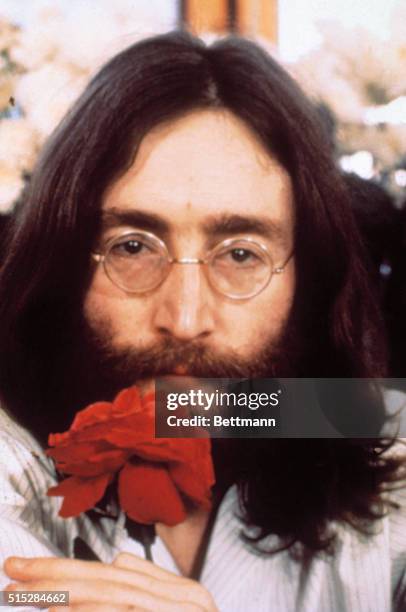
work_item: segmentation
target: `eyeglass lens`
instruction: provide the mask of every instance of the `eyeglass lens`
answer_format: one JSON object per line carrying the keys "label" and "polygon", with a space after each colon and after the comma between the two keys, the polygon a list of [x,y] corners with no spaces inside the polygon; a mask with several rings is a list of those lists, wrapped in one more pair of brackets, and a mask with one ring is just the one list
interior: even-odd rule
{"label": "eyeglass lens", "polygon": [[[171,263],[167,253],[160,243],[140,234],[120,237],[110,245],[105,257],[105,265],[106,273],[113,282],[121,288],[130,292],[146,292],[153,289],[163,282],[168,274]],[[207,261],[209,279],[214,288],[225,295],[240,297],[254,295],[262,289],[269,281],[272,274],[272,262],[268,253],[259,245],[247,240],[241,239],[225,244],[221,243],[211,254]]]}
{"label": "eyeglass lens", "polygon": [[129,291],[140,292],[151,290],[160,284],[167,273],[169,265],[167,254],[145,237],[137,236],[126,236],[119,239],[112,244],[106,256],[105,264],[107,273],[111,280],[124,289]]}

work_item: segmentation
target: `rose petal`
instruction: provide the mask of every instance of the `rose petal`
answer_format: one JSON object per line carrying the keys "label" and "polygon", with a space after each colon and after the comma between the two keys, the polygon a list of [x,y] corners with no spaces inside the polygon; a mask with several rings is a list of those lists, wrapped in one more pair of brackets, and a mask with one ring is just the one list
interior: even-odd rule
{"label": "rose petal", "polygon": [[137,415],[116,421],[112,421],[109,431],[104,434],[104,439],[110,443],[123,448],[134,448],[137,442],[151,440],[154,436],[154,423],[151,418],[144,415]]}
{"label": "rose petal", "polygon": [[112,404],[108,402],[97,402],[90,405],[77,413],[71,426],[69,431],[74,432],[83,429],[94,424],[99,423],[102,421],[107,421],[111,418],[112,412]]}
{"label": "rose petal", "polygon": [[121,507],[131,519],[143,524],[152,524],[156,522],[161,522],[167,525],[172,526],[182,522],[186,516],[184,505],[165,468],[158,465],[149,465],[141,462],[136,464],[127,463],[120,473],[118,487],[119,498]]}
{"label": "rose petal", "polygon": [[196,449],[202,448],[204,453],[210,454],[210,441],[206,439],[165,438],[152,438],[145,441],[140,440],[134,447],[137,455],[147,460],[162,461],[173,461],[191,463],[196,460]]}
{"label": "rose petal", "polygon": [[130,457],[129,451],[113,449],[115,450],[105,451],[99,454],[95,454],[88,458],[86,462],[82,461],[74,462],[73,461],[67,462],[57,462],[56,468],[65,474],[86,477],[98,476],[107,473],[114,473],[122,467]]}
{"label": "rose petal", "polygon": [[107,486],[111,479],[111,475],[103,475],[98,477],[94,477],[87,479],[76,477],[72,477],[65,480],[58,485],[49,489],[47,493],[48,496],[64,496],[64,500],[58,515],[64,518],[76,516],[94,507],[97,502],[102,498]]}
{"label": "rose petal", "polygon": [[126,414],[136,412],[142,412],[142,405],[140,393],[137,387],[133,386],[133,387],[126,389],[122,390],[116,397],[113,403],[113,410],[115,415],[118,415],[122,413]]}
{"label": "rose petal", "polygon": [[[214,475],[213,470],[203,464],[199,465],[203,470],[198,472],[190,466],[182,463],[172,464],[169,469],[170,475],[177,487],[188,497],[195,502],[209,509],[211,505],[211,487],[214,483]],[[201,473],[204,469],[205,473]]]}
{"label": "rose petal", "polygon": [[93,454],[103,452],[103,450],[110,450],[112,447],[104,442],[101,443],[97,442],[86,442],[73,441],[68,444],[64,444],[63,446],[57,446],[46,451],[46,454],[58,461],[87,461]]}
{"label": "rose petal", "polygon": [[155,417],[155,391],[147,393],[142,399],[143,411],[144,412],[150,416]]}
{"label": "rose petal", "polygon": [[68,431],[64,433],[50,433],[48,439],[48,445],[52,447],[63,443],[68,440],[69,440],[70,436],[70,432]]}
{"label": "rose petal", "polygon": [[193,458],[193,454],[190,453],[190,447],[186,448],[187,447],[183,444],[184,440],[175,438],[156,438],[152,437],[145,440],[139,440],[134,446],[137,455],[144,459],[156,461],[189,461]]}
{"label": "rose petal", "polygon": [[140,414],[135,416],[116,419],[112,418],[108,422],[94,424],[81,430],[64,434],[50,434],[49,441],[50,446],[57,446],[61,448],[75,447],[79,444],[84,443],[98,444],[107,443],[107,447],[112,445],[127,448],[133,447],[138,440],[150,440],[154,434],[154,426],[150,419],[140,417]]}

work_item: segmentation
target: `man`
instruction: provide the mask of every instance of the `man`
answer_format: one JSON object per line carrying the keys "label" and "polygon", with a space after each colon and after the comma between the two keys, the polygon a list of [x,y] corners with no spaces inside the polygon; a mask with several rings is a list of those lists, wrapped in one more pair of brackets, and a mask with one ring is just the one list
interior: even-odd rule
{"label": "man", "polygon": [[[367,283],[360,247],[346,192],[309,102],[288,75],[255,44],[233,38],[208,46],[185,34],[170,34],[140,42],[112,59],[97,75],[47,145],[15,219],[0,280],[0,387],[7,411],[37,438],[38,443],[4,414],[1,520],[2,556],[73,556],[72,539],[79,535],[102,562],[65,559],[7,560],[3,582],[19,582],[25,589],[69,590],[72,610],[298,610],[302,611],[402,609],[406,600],[404,511],[382,499],[382,489],[397,479],[400,461],[392,456],[383,440],[265,440],[212,441],[217,480],[213,513],[192,508],[185,522],[173,527],[155,524],[154,565],[142,559],[143,547],[127,532],[135,527],[105,504],[77,520],[57,518],[59,501],[45,496],[56,475],[42,452],[49,433],[66,430],[75,412],[91,402],[112,399],[121,388],[169,374],[197,377],[376,377],[385,373],[385,355],[378,316]],[[370,418],[383,425],[384,407],[378,391]]]}

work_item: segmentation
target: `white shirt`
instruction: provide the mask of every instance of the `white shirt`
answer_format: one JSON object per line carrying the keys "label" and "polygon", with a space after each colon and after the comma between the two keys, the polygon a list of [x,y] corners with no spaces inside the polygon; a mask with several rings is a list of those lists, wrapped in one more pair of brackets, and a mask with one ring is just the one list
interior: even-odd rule
{"label": "white shirt", "polygon": [[[308,564],[298,563],[286,552],[264,557],[253,553],[251,548],[239,539],[242,524],[238,517],[238,504],[235,486],[228,491],[218,511],[201,576],[201,583],[209,590],[221,612],[373,612],[406,611],[406,490],[400,491],[395,495],[403,507],[376,523],[376,535],[366,537],[346,525],[335,525],[338,535],[337,551],[333,557],[321,552]],[[56,481],[52,464],[29,433],[21,428],[0,409],[0,568],[7,556],[73,556],[73,541],[77,534],[84,539],[101,560],[108,563],[120,552],[127,551],[144,557],[143,546],[129,537],[124,527],[124,514],[115,521],[104,518],[96,528],[86,515],[75,519],[63,519],[57,516],[61,502],[61,498],[47,497],[46,492]],[[177,574],[179,570],[162,540],[156,538],[151,550],[155,563]],[[0,569],[0,590],[11,581]],[[12,609],[30,612],[35,608],[22,607]],[[12,610],[1,605],[0,610]]]}

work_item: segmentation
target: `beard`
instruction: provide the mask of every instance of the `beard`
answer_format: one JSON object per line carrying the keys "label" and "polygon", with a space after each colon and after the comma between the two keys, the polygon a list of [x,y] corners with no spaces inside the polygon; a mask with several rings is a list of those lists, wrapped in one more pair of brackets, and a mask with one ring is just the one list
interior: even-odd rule
{"label": "beard", "polygon": [[[182,341],[173,337],[166,337],[146,349],[130,345],[116,347],[111,329],[107,322],[98,321],[90,324],[79,309],[65,330],[65,339],[59,351],[55,351],[51,338],[44,378],[40,386],[41,394],[38,399],[38,411],[33,412],[25,424],[45,439],[49,432],[62,432],[69,428],[76,412],[97,401],[112,401],[119,391],[147,379],[156,379],[173,374],[181,367],[188,378],[285,378],[298,376],[298,365],[303,359],[301,335],[293,317],[289,317],[280,335],[276,340],[270,336],[256,352],[246,356],[209,347],[200,341]],[[31,393],[31,406],[34,399]]]}
{"label": "beard", "polygon": [[268,378],[293,376],[294,366],[293,351],[287,351],[286,347],[292,334],[292,326],[287,325],[277,341],[271,339],[253,356],[244,357],[232,351],[221,351],[208,347],[202,342],[184,341],[171,337],[166,337],[147,348],[139,348],[131,346],[115,347],[111,330],[106,322],[98,322],[96,330],[83,316],[80,322],[80,329],[74,336],[80,340],[74,348],[70,360],[77,373],[75,377],[77,392],[85,394],[87,402],[105,400],[110,401],[122,389],[133,385],[142,380],[149,379],[156,379],[180,372],[189,378]]}

